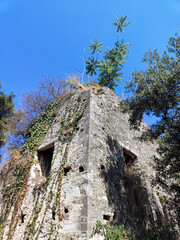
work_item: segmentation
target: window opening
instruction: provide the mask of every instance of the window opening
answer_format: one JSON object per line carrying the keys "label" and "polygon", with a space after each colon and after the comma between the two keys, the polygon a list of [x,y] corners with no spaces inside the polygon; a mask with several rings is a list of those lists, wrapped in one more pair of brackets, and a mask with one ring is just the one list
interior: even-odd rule
{"label": "window opening", "polygon": [[137,156],[135,154],[124,148],[123,149],[123,154],[125,165],[126,166],[131,165],[133,163]]}
{"label": "window opening", "polygon": [[27,214],[21,214],[21,223],[24,223],[24,219],[26,215]]}
{"label": "window opening", "polygon": [[103,165],[101,165],[101,170],[105,170],[105,166]]}
{"label": "window opening", "polygon": [[79,172],[83,172],[84,171],[84,167],[82,166],[79,167]]}
{"label": "window opening", "polygon": [[55,220],[55,214],[56,214],[54,210],[52,212],[52,219]]}
{"label": "window opening", "polygon": [[64,176],[67,176],[67,173],[72,170],[71,166],[66,166],[68,167],[64,167]]}
{"label": "window opening", "polygon": [[69,211],[68,208],[65,208],[64,211],[66,213],[70,212]]}
{"label": "window opening", "polygon": [[111,217],[110,215],[103,215],[103,220],[110,221]]}
{"label": "window opening", "polygon": [[51,165],[53,156],[54,147],[50,147],[52,148],[49,148],[45,150],[38,151],[38,159],[41,167],[42,173],[43,176],[48,177],[51,169]]}

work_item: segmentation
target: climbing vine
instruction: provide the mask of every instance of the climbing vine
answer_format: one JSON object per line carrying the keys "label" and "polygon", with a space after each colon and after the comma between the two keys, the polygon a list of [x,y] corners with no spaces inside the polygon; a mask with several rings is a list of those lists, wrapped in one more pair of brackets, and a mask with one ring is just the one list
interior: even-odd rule
{"label": "climbing vine", "polygon": [[57,110],[58,104],[58,102],[54,102],[49,105],[48,109],[41,114],[31,125],[26,133],[25,138],[26,139],[24,145],[23,143],[22,153],[23,155],[28,152],[34,152],[38,148],[46,134],[49,128],[52,124],[55,118]]}
{"label": "climbing vine", "polygon": [[134,240],[135,238],[135,236],[128,236],[127,232],[124,227],[124,225],[122,225],[118,228],[114,226],[110,226],[105,224],[102,224],[101,221],[98,220],[96,223],[96,227],[93,229],[92,236],[97,235],[95,234],[99,234],[103,236],[104,236],[104,240],[117,240],[115,239],[122,240]]}
{"label": "climbing vine", "polygon": [[[59,169],[50,173],[45,183],[44,183],[39,186],[35,186],[33,193],[34,199],[34,204],[32,213],[26,226],[24,240],[29,240],[33,238],[38,239],[41,229],[43,225],[47,210],[51,207],[54,220],[56,216],[62,221],[63,215],[60,210],[62,182],[64,174],[64,167],[67,162],[70,143],[78,130],[78,124],[83,115],[85,110],[89,103],[90,97],[86,99],[82,99],[81,93],[78,97],[76,95],[68,100],[65,110],[60,122],[60,130],[58,138],[59,142],[59,150],[56,151],[56,155],[59,153],[62,159]],[[49,105],[48,109],[41,114],[31,125],[26,134],[25,141],[21,152],[21,156],[18,155],[20,160],[24,156],[28,157],[27,164],[16,164],[12,174],[13,175],[12,179],[7,185],[5,180],[4,182],[3,191],[3,204],[0,220],[0,239],[3,239],[4,231],[8,217],[11,212],[11,218],[7,236],[8,234],[8,240],[12,239],[18,223],[21,217],[21,207],[28,188],[27,184],[31,167],[34,162],[34,154],[44,138],[49,128],[52,124],[56,116],[58,104],[59,103],[55,102]],[[52,234],[56,233],[57,235],[56,227],[52,221],[48,239],[51,239]],[[43,204],[45,199],[49,199],[45,208],[42,213]],[[36,225],[40,212],[42,215],[41,222]],[[15,161],[11,161],[12,164],[15,164]],[[56,189],[56,192],[53,192],[52,189]],[[49,183],[51,185],[48,189]]]}
{"label": "climbing vine", "polygon": [[4,183],[3,190],[3,204],[1,212],[0,225],[0,239],[3,239],[3,235],[5,228],[7,219],[11,210],[12,205],[14,205],[14,208],[11,220],[10,221],[10,225],[8,235],[8,239],[11,239],[14,231],[18,223],[19,219],[19,208],[20,210],[25,195],[27,190],[27,183],[31,166],[32,162],[29,160],[27,165],[24,166],[21,164],[16,165],[14,170],[12,174],[12,178],[13,180],[8,184],[7,185],[5,181]]}
{"label": "climbing vine", "polygon": [[[55,118],[58,104],[59,103],[55,102],[49,105],[48,109],[41,114],[31,125],[26,134],[25,142],[22,149],[21,154],[23,157],[26,153],[30,153],[31,156],[26,166],[20,165],[22,164],[16,165],[15,169],[13,173],[13,180],[8,184],[4,183],[3,190],[3,202],[4,206],[2,208],[0,222],[0,235],[1,239],[3,238],[4,230],[6,223],[8,217],[11,211],[11,207],[14,206],[8,234],[8,240],[12,239],[15,230],[19,221],[20,217],[20,210],[25,196],[28,188],[27,183],[30,171],[33,161],[31,158],[33,157],[35,151],[41,143],[44,137]],[[35,215],[37,218],[38,214],[37,208],[35,211]]]}
{"label": "climbing vine", "polygon": [[[90,97],[84,101],[82,100],[81,99],[81,95],[79,95],[76,100],[75,103],[74,100],[74,99],[69,101],[66,108],[65,113],[60,124],[60,130],[59,139],[62,143],[71,141],[74,135],[77,131],[77,126],[79,121],[82,117],[86,108],[89,103],[90,99]],[[72,105],[72,104],[74,101],[73,108]]]}
{"label": "climbing vine", "polygon": [[[68,157],[68,153],[70,144],[74,136],[78,130],[78,125],[79,121],[82,117],[86,108],[89,104],[90,98],[82,99],[81,94],[78,97],[76,96],[68,100],[63,116],[60,122],[60,131],[58,139],[59,141],[59,149],[56,153],[56,156],[59,152],[62,157],[61,164],[58,170],[51,173],[44,185],[39,188],[34,189],[34,194],[36,197],[36,199],[33,212],[28,224],[27,225],[25,234],[24,239],[32,239],[33,236],[36,236],[35,239],[38,239],[41,229],[43,225],[46,213],[49,207],[52,209],[52,214],[55,219],[56,214],[61,222],[63,218],[63,214],[60,210],[60,204],[62,184],[62,180],[64,175],[64,165],[66,164]],[[48,203],[44,211],[41,223],[36,226],[36,222],[41,211],[43,203],[45,199],[48,199]],[[54,233],[56,228],[51,221],[51,229],[49,235],[50,240],[53,233]],[[47,190],[48,184],[52,184],[51,185],[48,192]],[[55,194],[52,189],[57,189]]]}

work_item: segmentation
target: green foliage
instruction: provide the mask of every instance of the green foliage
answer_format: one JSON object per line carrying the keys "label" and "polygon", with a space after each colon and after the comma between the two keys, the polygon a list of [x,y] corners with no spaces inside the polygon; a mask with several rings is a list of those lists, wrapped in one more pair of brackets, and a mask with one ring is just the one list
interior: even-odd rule
{"label": "green foliage", "polygon": [[37,149],[43,139],[49,128],[53,122],[56,115],[57,108],[58,104],[59,103],[55,102],[49,105],[48,109],[41,114],[31,125],[26,133],[25,138],[25,142],[23,146],[22,152],[23,154],[29,151],[33,151]]}
{"label": "green foliage", "polygon": [[160,201],[162,205],[165,204],[166,200],[166,197],[164,195],[160,195],[158,196]]}
{"label": "green foliage", "polygon": [[[3,201],[1,210],[0,215],[0,239],[2,239],[4,230],[9,214],[11,211],[12,204],[14,207],[13,214],[12,218],[10,222],[10,227],[8,235],[8,239],[11,239],[12,231],[12,227],[14,223],[20,202],[22,201],[22,194],[23,188],[26,188],[27,174],[30,168],[29,169],[29,164],[24,166],[21,163],[17,165],[12,169],[12,167],[9,167],[8,171],[8,178],[10,174],[11,175],[11,179],[5,179],[2,192]],[[11,173],[9,173],[10,170]]]}
{"label": "green foliage", "polygon": [[42,113],[46,111],[51,103],[60,101],[70,88],[69,84],[67,84],[66,80],[58,77],[49,77],[44,79],[39,82],[37,88],[33,90],[28,90],[23,93],[20,99],[21,105],[21,110],[16,111],[13,115],[10,122],[7,127],[8,127],[8,131],[9,135],[7,147],[10,150],[21,148],[25,140],[25,135],[29,128],[32,122],[34,122]]}
{"label": "green foliage", "polygon": [[118,228],[114,226],[110,226],[102,224],[101,221],[98,220],[96,223],[96,227],[93,230],[92,236],[94,236],[96,234],[100,234],[104,236],[104,240],[131,240],[135,239],[134,236],[128,236],[126,231],[123,224],[120,228]]}
{"label": "green foliage", "polygon": [[96,37],[94,43],[91,39],[91,45],[88,46],[90,51],[91,50],[92,50],[92,54],[96,53],[94,52],[100,53],[103,51],[99,48],[103,46],[103,43],[98,43],[98,39]]}
{"label": "green foliage", "polygon": [[[10,95],[6,95],[3,91],[0,91],[0,147],[4,144],[5,140],[5,132],[6,126],[10,119],[12,115],[14,109],[13,98],[14,96],[16,96],[11,93]],[[1,88],[1,83],[0,85],[0,90]]]}
{"label": "green foliage", "polygon": [[164,225],[158,226],[155,222],[154,225],[152,227],[151,233],[149,235],[146,239],[147,240],[175,240],[177,239],[177,235],[173,224],[168,225]]}
{"label": "green foliage", "polygon": [[69,101],[66,107],[66,109],[64,115],[60,124],[60,129],[59,140],[64,143],[66,140],[66,142],[72,139],[77,130],[77,125],[79,121],[82,117],[87,106],[89,104],[90,98],[83,102],[81,98],[81,95],[79,95],[72,109],[72,104],[73,104],[72,100]]}
{"label": "green foliage", "polygon": [[172,177],[177,180],[177,193],[180,188],[179,172],[180,166],[180,92],[180,38],[176,33],[175,37],[171,37],[168,43],[167,51],[163,52],[162,56],[158,55],[157,50],[147,52],[144,57],[143,61],[148,65],[146,69],[141,71],[135,70],[132,75],[132,80],[128,82],[126,87],[128,91],[132,91],[132,96],[125,100],[125,104],[129,107],[131,117],[130,119],[132,124],[136,127],[138,127],[139,123],[142,119],[144,113],[150,116],[154,115],[157,119],[156,123],[152,124],[150,128],[142,134],[141,140],[157,140],[159,144],[158,150],[162,158],[158,161],[159,167],[159,171],[163,174],[165,178]]}
{"label": "green foliage", "polygon": [[36,196],[35,204],[33,210],[33,212],[31,216],[30,220],[27,225],[26,227],[24,239],[30,239],[28,240],[32,239],[31,237],[35,235],[37,233],[36,222],[39,216],[39,214],[42,208],[43,201],[42,200],[39,204],[40,196],[41,192],[43,192],[43,188],[42,190],[40,187],[36,189],[34,189],[34,194],[38,196]]}
{"label": "green foliage", "polygon": [[[98,39],[96,37],[94,42],[91,39],[91,45],[89,45],[89,50],[92,50],[91,56],[85,61],[86,65],[86,74],[95,75],[97,75],[97,71],[98,72],[98,76],[97,78],[99,85],[108,87],[114,91],[117,85],[114,81],[120,82],[122,75],[121,70],[123,66],[123,63],[126,62],[125,58],[126,58],[129,51],[126,47],[130,44],[128,43],[124,43],[124,38],[120,43],[118,38],[117,41],[111,49],[107,49],[103,54],[102,60],[98,60],[98,54],[101,54],[102,50],[99,48],[103,46],[103,43],[98,43]],[[119,18],[116,14],[117,23],[113,23],[114,26],[117,26],[117,31],[119,34],[119,31],[124,32],[123,28],[129,24],[131,22],[125,22],[126,17],[122,16],[119,20]]]}
{"label": "green foliage", "polygon": [[11,199],[13,200],[19,191],[21,189],[24,182],[25,174],[26,176],[27,166],[23,167],[22,165],[17,165],[14,171],[13,177],[14,175],[15,179],[15,180],[11,182],[7,185],[4,185],[3,190],[3,199],[9,201]]}
{"label": "green foliage", "polygon": [[[35,187],[33,195],[34,195],[34,202],[35,202],[32,214],[26,227],[24,239],[31,239],[35,236],[36,239],[38,239],[41,229],[44,223],[45,216],[51,204],[53,205],[52,209],[54,216],[58,215],[60,221],[63,217],[63,213],[60,212],[60,202],[61,194],[62,180],[64,173],[64,165],[66,164],[68,156],[69,146],[74,136],[78,129],[78,123],[82,117],[87,106],[91,98],[87,98],[86,100],[82,99],[81,94],[77,97],[73,97],[68,100],[62,119],[60,123],[60,127],[59,142],[62,142],[59,146],[59,150],[57,150],[56,154],[60,154],[62,156],[61,163],[60,167],[56,171],[51,173],[45,183],[39,187]],[[43,213],[41,222],[37,224],[37,221],[42,209],[44,202],[46,196],[48,200],[48,203]],[[49,239],[51,239],[53,234],[55,230],[53,220],[50,224],[51,228],[49,234]],[[42,126],[44,126],[44,118],[38,118],[36,122],[40,122],[42,119]],[[51,184],[49,193],[47,187],[47,185]],[[55,108],[51,106],[56,113],[56,103]],[[55,193],[52,189],[57,189]],[[26,150],[28,150],[28,145],[27,143]],[[35,149],[33,145],[33,150]],[[33,138],[30,140],[33,141]],[[45,119],[47,120],[47,116]],[[49,115],[52,116],[52,114]]]}
{"label": "green foliage", "polygon": [[125,22],[125,21],[127,17],[125,14],[125,16],[121,16],[121,18],[120,18],[116,15],[115,15],[117,22],[113,23],[114,26],[117,26],[117,32],[122,31],[120,32],[124,32],[123,26],[124,27],[125,27],[131,22]]}
{"label": "green foliage", "polygon": [[59,181],[58,190],[56,194],[53,208],[55,212],[56,211],[60,200],[61,188],[61,178],[64,173],[64,169],[63,168],[67,160],[68,155],[69,145],[78,129],[77,127],[79,122],[82,117],[87,106],[89,104],[90,98],[89,98],[85,101],[84,102],[81,98],[81,93],[77,98],[77,99],[74,98],[69,100],[66,107],[64,115],[60,124],[60,129],[59,140],[63,143],[67,143],[65,151],[63,156],[62,163],[62,164],[58,172],[58,177]]}

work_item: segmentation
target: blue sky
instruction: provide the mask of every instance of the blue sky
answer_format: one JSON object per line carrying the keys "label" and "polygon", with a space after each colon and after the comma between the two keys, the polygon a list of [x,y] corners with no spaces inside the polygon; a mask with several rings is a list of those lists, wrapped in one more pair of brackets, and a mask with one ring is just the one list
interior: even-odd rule
{"label": "blue sky", "polygon": [[[4,89],[8,94],[12,91],[16,94],[15,103],[17,109],[20,106],[18,100],[24,90],[31,89],[35,89],[39,80],[41,80],[46,76],[57,76],[64,77],[68,74],[77,73],[73,68],[74,67],[82,71],[83,69],[83,62],[84,48],[86,57],[88,57],[88,47],[91,39],[98,38],[100,42],[104,42],[105,47],[111,47],[116,40],[116,30],[112,24],[115,20],[115,14],[121,16],[127,14],[128,19],[132,23],[125,29],[125,33],[119,36],[124,38],[126,42],[131,42],[129,57],[127,62],[123,70],[124,75],[122,80],[127,81],[130,77],[130,73],[135,67],[139,70],[144,67],[141,61],[145,50],[157,48],[160,54],[166,48],[167,42],[170,36],[174,36],[175,32],[179,33],[180,29],[180,0],[128,0],[124,1],[118,0],[68,0],[64,1],[56,0],[49,1],[45,0],[0,0],[0,81]],[[122,96],[123,85],[119,85],[116,91],[117,95]]]}

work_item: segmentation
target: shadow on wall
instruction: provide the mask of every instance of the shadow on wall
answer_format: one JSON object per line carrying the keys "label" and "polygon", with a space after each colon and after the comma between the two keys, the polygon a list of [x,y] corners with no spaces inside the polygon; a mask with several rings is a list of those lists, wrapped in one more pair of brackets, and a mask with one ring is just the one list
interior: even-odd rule
{"label": "shadow on wall", "polygon": [[[147,236],[149,232],[154,221],[154,218],[151,204],[149,199],[153,196],[149,196],[145,186],[142,185],[141,179],[136,173],[134,165],[136,158],[131,156],[136,156],[132,153],[127,151],[121,147],[117,141],[108,136],[107,140],[107,144],[109,149],[109,155],[107,158],[107,164],[101,172],[101,175],[104,180],[106,185],[106,189],[109,205],[114,208],[114,216],[110,223],[114,225],[119,226],[123,224],[128,229],[133,228],[135,233],[137,237],[140,236],[142,240],[143,237]],[[156,217],[158,222],[162,225],[162,217],[160,213],[156,207]]]}

